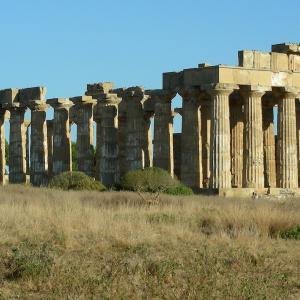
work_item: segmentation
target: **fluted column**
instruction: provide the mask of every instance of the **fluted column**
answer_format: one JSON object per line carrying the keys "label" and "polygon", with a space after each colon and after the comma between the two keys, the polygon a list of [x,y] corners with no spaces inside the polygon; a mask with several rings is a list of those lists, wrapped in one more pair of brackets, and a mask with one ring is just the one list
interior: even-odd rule
{"label": "fluted column", "polygon": [[259,87],[251,87],[251,89],[243,90],[244,99],[245,107],[245,187],[252,188],[264,188],[264,172],[263,149],[263,141],[262,118],[262,97],[265,93],[266,89],[263,89]]}
{"label": "fluted column", "polygon": [[46,111],[48,106],[44,101],[38,100],[34,100],[29,102],[29,106],[31,110],[31,133],[30,162],[30,182],[35,186],[45,185],[47,182],[48,160],[47,139]]}
{"label": "fluted column", "polygon": [[281,188],[297,188],[298,186],[297,152],[296,121],[295,100],[298,94],[297,92],[293,91],[285,91],[280,98],[279,102],[278,113],[278,142],[279,164],[279,183]]}
{"label": "fluted column", "polygon": [[53,173],[53,120],[48,120],[46,121],[47,127],[47,141],[48,159],[48,179],[50,179],[52,177]]}
{"label": "fluted column", "polygon": [[5,182],[5,169],[6,165],[5,146],[5,127],[4,129],[5,116],[6,110],[1,108],[0,111],[0,185],[3,185]]}
{"label": "fluted column", "polygon": [[76,144],[77,156],[77,170],[83,172],[89,176],[94,177],[94,162],[93,139],[93,105],[97,102],[90,96],[79,96],[70,98],[70,100],[75,104],[72,108],[74,111],[74,121],[77,126],[77,140]]}
{"label": "fluted column", "polygon": [[69,123],[69,109],[72,104],[68,99],[56,98],[47,100],[47,103],[54,108],[54,113],[53,136],[53,174],[54,176],[63,172],[68,171],[72,171],[71,150],[70,128]]}
{"label": "fluted column", "polygon": [[94,110],[94,118],[97,124],[97,136],[96,159],[96,179],[101,181],[105,186],[112,186],[118,182],[119,182],[119,174],[118,147],[118,105],[120,101],[116,94],[105,93],[97,97],[97,103]]}
{"label": "fluted column", "polygon": [[276,169],[275,148],[275,137],[274,130],[273,111],[273,107],[272,103],[263,105],[263,138],[264,160],[264,171],[265,187],[276,187]]}
{"label": "fluted column", "polygon": [[202,188],[202,154],[201,131],[201,121],[200,108],[202,93],[196,88],[191,88],[189,89],[185,89],[180,91],[183,100],[182,103],[182,124],[181,147],[181,178],[182,182],[188,186],[195,188]]}
{"label": "fluted column", "polygon": [[124,99],[126,103],[126,171],[141,169],[145,167],[145,155],[144,151],[145,131],[145,123],[144,116],[143,103],[145,99],[144,89],[140,87],[134,87],[126,89],[124,96]]}
{"label": "fluted column", "polygon": [[24,122],[24,116],[26,108],[18,106],[20,104],[14,104],[9,108],[10,112],[10,123],[9,156],[9,183],[26,183],[26,130]]}
{"label": "fluted column", "polygon": [[171,105],[171,102],[175,95],[175,93],[171,91],[163,90],[154,90],[150,92],[155,104],[154,109],[154,145],[153,166],[161,168],[167,170],[171,176],[174,176],[174,169],[173,146],[173,117]]}
{"label": "fluted column", "polygon": [[229,96],[233,91],[233,87],[229,85],[223,85],[219,84],[209,91],[212,97],[212,104],[213,106],[212,111],[211,150],[211,184],[210,182],[212,188],[225,188],[223,189],[231,188],[230,156],[230,129],[229,106]]}
{"label": "fluted column", "polygon": [[297,155],[298,165],[297,163],[298,169],[298,187],[300,187],[300,100],[298,99],[296,99],[296,126],[297,144]]}
{"label": "fluted column", "polygon": [[230,116],[231,138],[231,165],[232,183],[232,187],[236,187],[241,188],[243,185],[243,164],[244,164],[243,160],[244,134],[243,135],[244,129],[244,115],[242,99],[240,99],[237,94],[237,98],[231,99],[230,108]]}
{"label": "fluted column", "polygon": [[210,102],[201,106],[201,126],[202,148],[202,158],[203,180],[203,187],[207,188],[209,187],[210,169],[210,148],[211,136],[210,138],[211,130],[211,112],[212,106]]}

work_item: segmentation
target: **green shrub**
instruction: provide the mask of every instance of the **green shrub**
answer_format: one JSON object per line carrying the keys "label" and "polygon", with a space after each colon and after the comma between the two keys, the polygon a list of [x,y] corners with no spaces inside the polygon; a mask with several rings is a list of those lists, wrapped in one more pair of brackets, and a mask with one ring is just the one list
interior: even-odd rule
{"label": "green shrub", "polygon": [[280,237],[284,239],[287,239],[300,240],[300,225],[299,225],[292,228],[288,229],[280,232]]}
{"label": "green shrub", "polygon": [[175,195],[188,195],[192,194],[192,191],[181,183],[178,179],[172,178],[168,172],[164,170],[159,168],[154,167],[152,168],[148,168],[131,171],[125,174],[121,181],[121,188],[125,190],[145,192],[155,193],[156,192],[161,192],[170,194]]}
{"label": "green shrub", "polygon": [[65,172],[60,174],[56,176],[50,181],[49,186],[51,188],[55,188],[65,190],[95,190],[102,191],[106,190],[106,188],[101,182],[97,181],[96,181],[92,178],[81,172],[76,171],[74,172]]}

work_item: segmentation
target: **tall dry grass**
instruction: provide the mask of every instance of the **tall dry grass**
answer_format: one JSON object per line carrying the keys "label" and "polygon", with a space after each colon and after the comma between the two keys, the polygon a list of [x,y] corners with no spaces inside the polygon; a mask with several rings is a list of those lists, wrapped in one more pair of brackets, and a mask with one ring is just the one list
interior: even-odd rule
{"label": "tall dry grass", "polygon": [[137,194],[124,192],[67,192],[18,186],[8,186],[0,189],[0,299],[87,299],[116,298],[209,299],[300,299],[300,241],[280,239],[280,233],[300,225],[300,201],[296,199],[283,201],[253,200],[234,200],[209,197],[181,197],[161,196],[159,205],[151,205]]}

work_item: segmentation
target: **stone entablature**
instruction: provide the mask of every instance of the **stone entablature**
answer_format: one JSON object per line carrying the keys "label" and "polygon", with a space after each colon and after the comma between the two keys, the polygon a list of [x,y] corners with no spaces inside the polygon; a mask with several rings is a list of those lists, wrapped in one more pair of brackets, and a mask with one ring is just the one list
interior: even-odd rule
{"label": "stone entablature", "polygon": [[[9,116],[10,128],[10,141],[9,182],[14,183],[26,182],[26,175],[30,174],[31,183],[38,186],[46,184],[51,177],[64,171],[72,170],[70,123],[77,124],[77,153],[78,169],[110,186],[115,185],[126,171],[153,166],[160,167],[177,176],[187,185],[197,190],[204,189],[230,190],[234,188],[257,191],[267,188],[298,189],[300,180],[299,172],[300,160],[300,46],[296,44],[280,44],[272,46],[272,52],[248,51],[239,51],[239,66],[198,64],[198,68],[186,69],[179,72],[163,73],[163,89],[147,90],[139,86],[115,89],[112,82],[88,84],[85,95],[63,99],[57,98],[45,100],[46,89],[42,87],[0,90],[0,179],[3,184],[5,180],[5,137],[4,122]],[[182,115],[182,134],[173,134],[173,117],[177,114]],[[172,109],[172,102],[177,94],[183,98],[182,108]],[[50,105],[54,111],[53,120],[46,120],[46,112]],[[31,109],[31,124],[24,119],[26,109]],[[150,127],[152,117],[154,121],[154,133],[152,138]],[[31,127],[31,136],[27,135],[29,123]],[[274,109],[278,109],[278,118],[274,113]],[[96,142],[93,132],[96,126]],[[96,144],[96,154],[92,149]]]}

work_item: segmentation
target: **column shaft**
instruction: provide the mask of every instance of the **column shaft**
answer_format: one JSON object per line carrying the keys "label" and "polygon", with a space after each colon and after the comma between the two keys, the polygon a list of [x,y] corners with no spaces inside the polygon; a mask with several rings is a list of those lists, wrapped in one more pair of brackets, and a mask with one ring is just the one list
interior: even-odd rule
{"label": "column shaft", "polygon": [[48,176],[49,180],[52,176],[53,174],[53,120],[47,120],[47,141],[48,159]]}
{"label": "column shaft", "polygon": [[168,171],[173,178],[174,175],[174,169],[173,146],[173,119],[171,105],[171,99],[168,101],[164,101],[164,99],[158,99],[155,105],[154,126],[154,153],[153,162],[154,166],[164,169]]}
{"label": "column shaft", "polygon": [[154,115],[150,112],[145,112],[144,115],[144,132],[143,137],[144,139],[143,146],[145,165],[145,167],[152,167],[153,165],[153,158],[152,160],[153,154],[153,149],[151,133],[151,117]]}
{"label": "column shaft", "polygon": [[213,106],[212,113],[212,122],[211,145],[211,188],[231,188],[230,158],[230,130],[229,107],[229,95],[233,90],[225,90],[217,88],[211,91],[212,97]]}
{"label": "column shaft", "polygon": [[273,110],[273,106],[269,105],[263,106],[263,131],[264,165],[264,171],[265,187],[276,187],[276,169],[275,148],[275,138],[274,131]]}
{"label": "column shaft", "polygon": [[3,185],[5,182],[5,169],[6,165],[5,146],[5,130],[4,126],[5,118],[5,110],[0,110],[0,185]]}
{"label": "column shaft", "polygon": [[261,98],[264,93],[265,92],[253,90],[245,92],[245,163],[246,167],[245,182],[245,186],[251,188],[264,188],[264,184],[263,151],[263,142],[262,119],[262,103]]}
{"label": "column shaft", "polygon": [[234,101],[230,105],[230,116],[231,138],[231,166],[232,182],[232,186],[240,188],[243,186],[243,151],[244,143],[243,139],[244,133],[243,135],[244,127],[244,115],[242,103]]}
{"label": "column shaft", "polygon": [[26,129],[24,124],[24,120],[25,108],[15,107],[10,110],[11,114],[10,119],[10,128],[9,151],[9,183],[26,183]]}
{"label": "column shaft", "polygon": [[38,186],[47,184],[48,159],[47,142],[47,136],[46,113],[46,106],[41,104],[34,103],[32,107],[31,118],[31,136],[30,159],[30,181],[33,185]]}
{"label": "column shaft", "polygon": [[286,92],[280,100],[278,110],[278,142],[279,164],[279,183],[281,188],[297,188],[298,186],[297,152],[296,121],[295,100],[297,95],[293,93]]}

